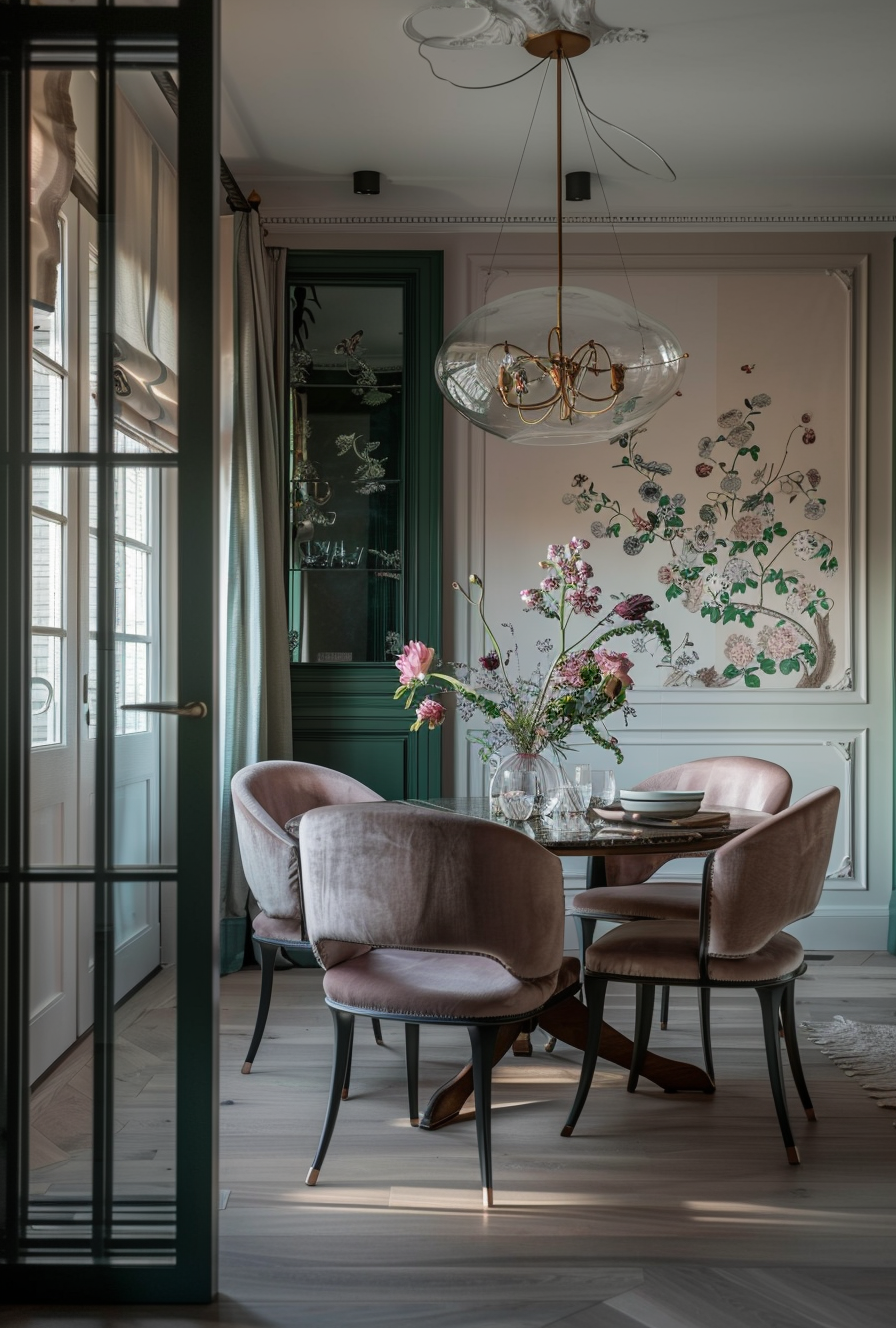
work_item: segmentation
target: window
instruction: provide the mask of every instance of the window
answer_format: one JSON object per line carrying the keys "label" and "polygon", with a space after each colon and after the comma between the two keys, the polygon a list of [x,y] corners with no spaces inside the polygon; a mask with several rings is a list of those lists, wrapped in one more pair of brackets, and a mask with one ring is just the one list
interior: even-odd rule
{"label": "window", "polygon": [[[32,746],[56,745],[63,741],[63,717],[66,638],[65,604],[66,530],[66,473],[59,467],[37,466],[32,469],[32,567],[31,596],[32,688]],[[64,451],[66,443],[67,394],[67,339],[65,333],[65,296],[68,265],[66,223],[60,220],[62,260],[54,310],[34,310],[32,364],[32,449],[36,452]]]}

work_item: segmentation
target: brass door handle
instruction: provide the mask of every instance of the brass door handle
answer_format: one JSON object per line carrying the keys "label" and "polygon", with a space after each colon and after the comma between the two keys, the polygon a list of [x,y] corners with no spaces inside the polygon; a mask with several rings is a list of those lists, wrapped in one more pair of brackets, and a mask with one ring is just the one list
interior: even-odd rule
{"label": "brass door handle", "polygon": [[189,702],[183,705],[179,705],[175,703],[160,703],[140,703],[119,705],[119,709],[125,711],[140,711],[172,715],[180,717],[203,719],[208,715],[208,706],[203,702]]}

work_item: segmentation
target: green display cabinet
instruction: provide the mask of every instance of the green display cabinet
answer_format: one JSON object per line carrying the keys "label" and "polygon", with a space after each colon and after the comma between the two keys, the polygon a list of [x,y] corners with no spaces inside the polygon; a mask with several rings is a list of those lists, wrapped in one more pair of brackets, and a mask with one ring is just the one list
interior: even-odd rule
{"label": "green display cabinet", "polygon": [[438,796],[440,789],[440,732],[409,732],[413,716],[392,699],[397,683],[395,660],[407,639],[422,640],[439,650],[441,622],[442,403],[431,368],[442,337],[442,252],[292,251],[288,259],[289,432],[288,449],[289,538],[287,551],[294,758],[342,770],[388,798]]}

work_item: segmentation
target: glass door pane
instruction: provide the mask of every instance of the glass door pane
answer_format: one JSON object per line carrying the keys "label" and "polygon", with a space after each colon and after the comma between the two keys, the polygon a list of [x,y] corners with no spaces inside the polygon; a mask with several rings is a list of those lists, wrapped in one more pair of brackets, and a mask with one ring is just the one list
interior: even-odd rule
{"label": "glass door pane", "polygon": [[403,637],[404,312],[404,292],[401,286],[296,285],[291,288],[290,422],[292,446],[290,623],[293,662],[302,663],[384,662],[400,653]]}

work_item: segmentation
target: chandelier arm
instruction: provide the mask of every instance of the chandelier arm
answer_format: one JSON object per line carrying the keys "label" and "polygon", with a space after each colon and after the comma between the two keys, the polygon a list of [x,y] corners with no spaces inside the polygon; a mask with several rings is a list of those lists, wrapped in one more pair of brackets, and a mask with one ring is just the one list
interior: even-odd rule
{"label": "chandelier arm", "polygon": [[552,412],[556,401],[554,401],[546,412],[538,419],[532,420],[526,419],[522,412],[525,409],[531,409],[531,407],[518,407],[518,412],[521,422],[525,425],[537,425],[543,422]]}
{"label": "chandelier arm", "polygon": [[592,418],[602,415],[615,408],[616,401],[615,397],[608,405],[603,407],[599,410],[589,411],[576,409],[576,414],[586,418]]}
{"label": "chandelier arm", "polygon": [[[669,183],[678,179],[675,171],[661,153],[635,134],[600,116],[589,107],[585,101],[574,70],[570,66],[569,73],[574,85],[580,104],[592,121],[596,120],[626,136],[647,149],[652,155],[658,159],[669,173]],[[651,178],[662,180],[663,178],[641,168],[629,161],[606,140],[597,128],[593,125],[594,131],[601,140],[616,157],[632,169]]]}
{"label": "chandelier arm", "polygon": [[586,401],[596,403],[609,402],[611,406],[615,404],[620,394],[614,392],[607,396],[599,397],[593,397],[579,388],[576,392],[576,399],[582,398]]}
{"label": "chandelier arm", "polygon": [[556,406],[561,397],[561,392],[558,388],[552,397],[546,401],[524,403],[520,400],[516,402],[510,401],[507,393],[499,387],[498,390],[503,402],[508,408],[515,409],[522,413],[527,412],[532,413],[539,410],[547,409],[548,413]]}

